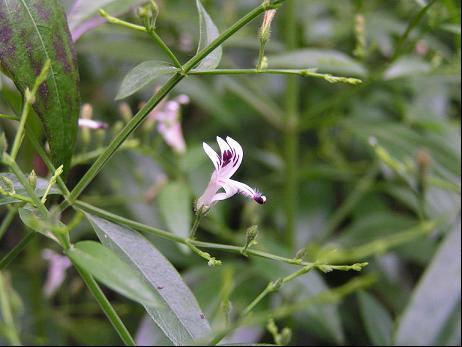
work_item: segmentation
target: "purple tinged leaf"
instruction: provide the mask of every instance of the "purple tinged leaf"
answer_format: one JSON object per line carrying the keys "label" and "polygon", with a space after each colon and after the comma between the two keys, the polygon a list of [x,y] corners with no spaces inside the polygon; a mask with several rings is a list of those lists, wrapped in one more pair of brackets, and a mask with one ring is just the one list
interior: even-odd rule
{"label": "purple tinged leaf", "polygon": [[79,85],[79,77],[75,50],[69,32],[63,8],[58,0],[0,0],[0,68],[11,78],[22,94],[28,88],[32,87],[46,60],[51,59],[51,65],[49,77],[39,88],[33,108],[41,118],[50,147],[51,155],[55,166],[64,165],[65,173],[69,168],[70,162],[77,135],[77,123],[80,105]]}

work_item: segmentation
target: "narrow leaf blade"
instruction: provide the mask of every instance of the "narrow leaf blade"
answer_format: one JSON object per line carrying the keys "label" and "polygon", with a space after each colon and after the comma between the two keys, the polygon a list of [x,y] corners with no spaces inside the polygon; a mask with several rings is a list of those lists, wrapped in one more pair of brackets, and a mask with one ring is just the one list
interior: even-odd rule
{"label": "narrow leaf blade", "polygon": [[140,234],[127,228],[86,213],[86,217],[91,223],[95,231],[102,242],[130,265],[133,271],[137,271],[145,280],[150,287],[157,299],[161,304],[155,308],[145,306],[146,311],[169,339],[176,345],[190,345],[208,336],[211,331],[209,324],[205,318],[195,298],[176,270],[160,252],[146,239]]}
{"label": "narrow leaf blade", "polygon": [[117,257],[117,255],[112,251],[101,244],[94,241],[82,241],[77,243],[67,251],[67,255],[71,258],[71,260],[94,276],[98,280],[117,292],[127,297],[144,305],[151,307],[158,305],[157,301],[151,290],[141,278],[131,269],[129,265]]}
{"label": "narrow leaf blade", "polygon": [[[197,52],[199,52],[209,45],[209,44],[219,36],[219,32],[218,29],[205,9],[202,4],[200,0],[196,0],[196,4],[199,16],[199,22],[200,36],[199,41],[198,48]],[[219,46],[200,62],[196,69],[201,70],[206,70],[215,69],[219,65],[222,55],[222,48],[223,47]]]}
{"label": "narrow leaf blade", "polygon": [[414,291],[413,295],[400,320],[396,335],[395,345],[433,345],[444,327],[454,308],[459,303],[461,296],[461,269],[460,246],[461,242],[460,225],[460,220],[458,225],[447,235],[419,283]]}
{"label": "narrow leaf blade", "polygon": [[47,59],[51,59],[51,66],[48,78],[40,87],[33,107],[42,120],[49,144],[52,158],[55,166],[64,165],[65,173],[69,167],[78,129],[77,124],[80,105],[80,96],[78,87],[79,77],[75,50],[71,40],[63,8],[58,0],[0,0],[0,65],[3,71],[11,78],[22,93],[28,88],[32,88],[36,78]]}
{"label": "narrow leaf blade", "polygon": [[123,99],[133,94],[155,80],[161,76],[165,75],[172,74],[176,71],[176,68],[166,63],[158,61],[147,61],[138,65],[130,71],[124,78],[115,99],[118,100]]}
{"label": "narrow leaf blade", "polygon": [[30,205],[26,205],[26,206],[19,209],[19,215],[21,220],[26,226],[35,231],[40,233],[45,236],[53,240],[58,243],[60,243],[50,230],[53,228],[53,222],[47,219],[47,217],[43,215],[40,211]]}
{"label": "narrow leaf blade", "polygon": [[387,346],[392,344],[392,333],[393,323],[389,313],[373,296],[365,292],[360,292],[358,295],[361,315],[368,335],[374,346]]}
{"label": "narrow leaf blade", "polygon": [[192,207],[191,196],[189,193],[189,189],[183,182],[171,182],[166,185],[159,194],[158,201],[161,213],[170,231],[173,233],[183,237],[187,237],[190,229],[192,216]]}

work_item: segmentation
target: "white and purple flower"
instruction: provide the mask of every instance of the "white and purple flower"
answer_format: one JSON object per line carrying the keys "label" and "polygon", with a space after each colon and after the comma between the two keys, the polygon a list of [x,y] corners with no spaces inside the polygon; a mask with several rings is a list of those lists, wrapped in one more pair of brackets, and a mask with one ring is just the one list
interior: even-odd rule
{"label": "white and purple flower", "polygon": [[[217,141],[220,148],[220,156],[207,144],[203,143],[204,150],[211,160],[215,168],[208,185],[202,196],[198,200],[196,204],[196,208],[199,213],[207,211],[218,201],[226,199],[238,193],[252,199],[259,204],[264,204],[266,201],[266,197],[258,191],[241,182],[237,181],[231,179],[232,175],[236,172],[242,162],[243,156],[243,151],[241,145],[230,137],[226,137],[226,141],[217,136]],[[225,192],[220,192],[221,188]]]}

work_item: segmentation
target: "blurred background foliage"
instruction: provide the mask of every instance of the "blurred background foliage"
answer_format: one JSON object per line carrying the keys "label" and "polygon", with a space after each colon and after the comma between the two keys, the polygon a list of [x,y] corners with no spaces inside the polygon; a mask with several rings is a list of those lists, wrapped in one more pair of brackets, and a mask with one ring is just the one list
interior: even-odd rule
{"label": "blurred background foliage", "polygon": [[[297,2],[297,49],[288,51],[284,40],[285,6],[277,12],[267,50],[269,67],[296,68],[316,67],[322,72],[363,79],[361,86],[333,84],[318,79],[300,78],[299,119],[299,149],[296,174],[298,182],[294,240],[288,245],[284,190],[287,183],[283,132],[279,123],[285,116],[285,76],[188,76],[170,95],[188,94],[192,103],[182,107],[182,125],[188,151],[183,155],[175,154],[151,127],[144,125],[134,134],[131,148],[121,150],[89,188],[83,200],[152,226],[187,231],[191,222],[193,201],[204,191],[212,168],[201,147],[203,141],[213,144],[215,136],[231,136],[242,144],[246,155],[237,178],[259,188],[269,199],[263,207],[238,197],[217,205],[203,221],[197,237],[202,240],[243,244],[247,227],[259,224],[258,247],[291,257],[299,249],[307,245],[307,260],[325,259],[337,263],[368,261],[370,265],[362,272],[375,275],[375,284],[336,302],[311,306],[275,323],[292,329],[292,344],[314,345],[461,344],[460,267],[460,47],[460,1],[438,0],[422,12],[427,0],[381,1],[288,0]],[[42,291],[48,265],[41,255],[42,248],[53,248],[49,240],[36,239],[0,279],[0,305],[11,304],[14,326],[25,344],[111,344],[120,341],[74,270],[68,270],[64,284],[52,298],[45,298]],[[167,60],[160,49],[144,34],[107,24],[88,32],[76,44],[80,68],[82,101],[93,105],[93,118],[109,123],[109,129],[92,132],[90,142],[81,135],[76,154],[100,148],[120,130],[128,115],[114,99],[123,77],[132,67],[146,60]],[[229,316],[241,311],[269,282],[292,272],[292,267],[263,259],[246,259],[217,252],[216,256],[225,262],[222,267],[208,268],[204,261],[172,243],[151,236],[152,243],[179,269],[214,328],[223,327]],[[158,33],[184,62],[194,54],[198,39],[197,16],[193,1],[179,0],[159,1]],[[310,272],[269,297],[257,310],[300,302],[317,294],[345,283],[359,273],[324,273]],[[257,33],[260,19],[251,23],[225,43],[221,68],[254,68],[258,51]],[[109,296],[130,331],[137,331],[137,341],[149,344],[167,343],[163,335],[144,317],[142,308],[109,291]],[[219,29],[223,30],[260,2],[252,0],[206,0],[202,1]],[[265,326],[240,328],[227,342],[274,342]],[[20,104],[20,95],[3,75],[0,93],[0,112],[5,113]],[[0,251],[3,255],[19,240],[23,227],[18,218],[1,238]],[[126,100],[133,112],[154,93],[154,84]],[[35,152],[29,143],[22,148],[21,165],[28,171],[37,166]],[[73,239],[95,238],[88,223],[82,221],[73,232]],[[0,343],[7,344],[8,330],[13,328],[1,313]],[[76,182],[88,167],[84,161],[70,172],[70,182]],[[13,122],[0,120],[0,127],[10,140],[14,135]],[[138,23],[134,10],[123,17]],[[7,211],[0,206],[0,219]]]}

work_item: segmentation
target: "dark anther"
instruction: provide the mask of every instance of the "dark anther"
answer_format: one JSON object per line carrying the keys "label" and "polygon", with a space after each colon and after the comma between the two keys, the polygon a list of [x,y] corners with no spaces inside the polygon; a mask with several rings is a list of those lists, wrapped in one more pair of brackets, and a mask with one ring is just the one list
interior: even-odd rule
{"label": "dark anther", "polygon": [[266,201],[266,197],[263,195],[259,194],[253,197],[254,201],[258,203],[259,204],[264,204]]}

